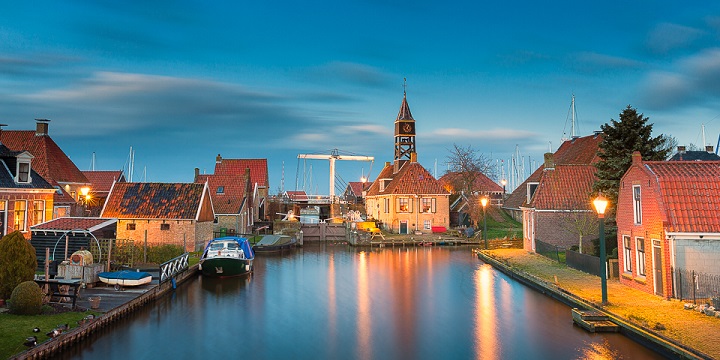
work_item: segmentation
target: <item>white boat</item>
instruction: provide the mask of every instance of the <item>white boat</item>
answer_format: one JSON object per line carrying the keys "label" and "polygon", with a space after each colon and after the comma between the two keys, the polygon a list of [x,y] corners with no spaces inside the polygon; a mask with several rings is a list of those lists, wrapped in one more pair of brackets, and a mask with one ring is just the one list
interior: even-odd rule
{"label": "white boat", "polygon": [[134,271],[128,270],[120,270],[122,271],[106,272],[102,272],[98,274],[99,279],[104,283],[111,285],[115,285],[116,290],[117,289],[123,286],[137,286],[147,284],[152,281],[152,274],[145,272]]}

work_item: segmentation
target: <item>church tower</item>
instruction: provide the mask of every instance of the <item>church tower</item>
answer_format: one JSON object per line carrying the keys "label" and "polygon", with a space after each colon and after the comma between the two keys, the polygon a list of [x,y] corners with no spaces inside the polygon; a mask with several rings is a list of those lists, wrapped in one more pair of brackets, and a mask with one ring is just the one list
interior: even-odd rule
{"label": "church tower", "polygon": [[405,84],[404,85],[403,98],[399,112],[395,121],[395,141],[394,164],[394,172],[397,172],[408,160],[416,161],[415,134],[415,121],[412,116],[407,102]]}

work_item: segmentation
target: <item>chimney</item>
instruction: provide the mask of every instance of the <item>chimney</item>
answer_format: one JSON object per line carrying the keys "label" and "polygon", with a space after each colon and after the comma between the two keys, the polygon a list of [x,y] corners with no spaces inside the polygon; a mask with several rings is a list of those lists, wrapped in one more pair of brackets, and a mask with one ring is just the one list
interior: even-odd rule
{"label": "chimney", "polygon": [[544,170],[554,170],[554,166],[555,166],[553,154],[549,152],[544,154]]}
{"label": "chimney", "polygon": [[686,151],[686,146],[678,146],[677,148],[677,152],[681,154],[684,154]]}
{"label": "chimney", "polygon": [[48,126],[49,119],[35,119],[36,121],[36,136],[47,136],[48,134],[48,130],[49,124]]}
{"label": "chimney", "polygon": [[216,163],[222,163],[222,158],[220,154],[218,154],[216,158]]}
{"label": "chimney", "polygon": [[637,164],[638,165],[642,163],[642,157],[640,152],[638,151],[634,151],[632,154],[632,164],[635,165]]}
{"label": "chimney", "polygon": [[706,145],[705,148],[708,153],[713,153],[714,151],[714,147],[711,145]]}
{"label": "chimney", "polygon": [[[7,126],[7,124],[0,124],[0,140],[2,137],[2,127]],[[1,141],[0,143],[1,145]]]}
{"label": "chimney", "polygon": [[199,168],[196,167],[194,170],[195,174],[195,178],[194,176],[195,181],[197,181],[197,177],[198,179],[200,173],[199,172]]}

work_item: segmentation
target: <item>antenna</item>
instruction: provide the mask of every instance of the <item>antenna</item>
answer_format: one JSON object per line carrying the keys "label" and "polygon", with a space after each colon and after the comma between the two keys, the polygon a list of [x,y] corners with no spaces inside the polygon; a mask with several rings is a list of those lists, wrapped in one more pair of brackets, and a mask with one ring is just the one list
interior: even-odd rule
{"label": "antenna", "polygon": [[407,88],[406,80],[407,80],[404,76],[403,81],[403,94],[405,98],[406,95],[406,86]]}

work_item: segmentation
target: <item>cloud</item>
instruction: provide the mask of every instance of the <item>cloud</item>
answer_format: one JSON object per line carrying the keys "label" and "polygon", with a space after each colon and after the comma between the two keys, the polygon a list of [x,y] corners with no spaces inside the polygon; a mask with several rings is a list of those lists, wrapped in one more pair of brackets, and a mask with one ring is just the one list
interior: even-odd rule
{"label": "cloud", "polygon": [[511,141],[522,140],[532,138],[539,135],[530,131],[511,129],[494,129],[472,130],[461,128],[444,128],[440,129],[437,129],[424,136],[431,141],[433,140],[447,143],[455,139],[493,141]]}
{"label": "cloud", "polygon": [[690,27],[669,23],[660,23],[652,30],[651,30],[646,41],[647,48],[654,53],[659,54],[665,54],[673,50],[680,48],[685,48],[689,46],[703,35],[703,31]]}
{"label": "cloud", "polygon": [[720,96],[720,48],[712,48],[684,58],[673,64],[669,70],[655,71],[648,74],[642,84],[641,91],[648,106],[658,109],[665,109],[717,101]]}
{"label": "cloud", "polygon": [[345,83],[356,86],[376,88],[386,86],[390,81],[390,76],[384,73],[377,68],[368,65],[350,62],[334,61],[316,67],[312,67],[305,70],[304,76],[309,79],[323,84],[330,83]]}

